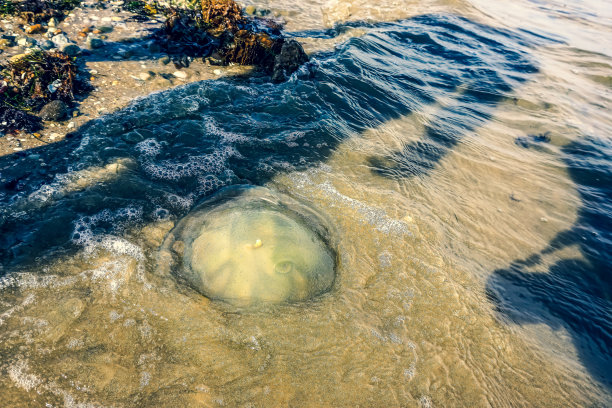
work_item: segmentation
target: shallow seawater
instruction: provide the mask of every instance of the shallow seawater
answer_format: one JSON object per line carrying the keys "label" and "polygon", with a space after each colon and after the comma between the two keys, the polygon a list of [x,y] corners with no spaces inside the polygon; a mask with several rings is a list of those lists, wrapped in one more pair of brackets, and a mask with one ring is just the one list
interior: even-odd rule
{"label": "shallow seawater", "polygon": [[[358,2],[307,2],[297,5],[279,0],[268,7],[284,10],[290,29],[316,50],[311,62],[284,84],[272,85],[255,78],[202,81],[140,99],[124,110],[88,124],[77,137],[18,156],[0,157],[0,391],[3,406],[607,406],[612,405],[611,379],[612,154],[610,104],[612,69],[607,10],[586,4],[569,9],[555,3],[525,2],[523,18],[511,7],[451,2],[414,5],[383,1],[378,9]],[[337,275],[330,290],[304,301],[243,305],[208,299],[173,270],[160,273],[160,256],[170,235],[221,190],[238,185],[260,186],[312,209],[332,228]],[[593,31],[602,34],[599,43],[586,41]]]}

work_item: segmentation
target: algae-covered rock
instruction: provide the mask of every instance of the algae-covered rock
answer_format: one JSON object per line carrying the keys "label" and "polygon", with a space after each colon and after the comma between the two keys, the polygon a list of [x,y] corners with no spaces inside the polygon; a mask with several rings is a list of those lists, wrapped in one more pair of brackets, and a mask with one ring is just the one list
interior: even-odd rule
{"label": "algae-covered rock", "polygon": [[284,42],[280,51],[275,57],[272,78],[272,82],[281,82],[285,80],[287,76],[288,76],[297,70],[300,66],[308,61],[308,57],[300,43],[294,40],[288,40]]}
{"label": "algae-covered rock", "polygon": [[274,82],[280,82],[309,59],[297,41],[286,39],[281,32],[282,27],[278,22],[268,19],[252,17],[244,14],[242,8],[232,0],[202,0],[200,11],[171,9],[167,10],[168,17],[161,32],[157,36],[163,50],[169,54],[177,67],[185,66],[184,57],[200,57],[212,65],[226,65],[230,64],[253,65],[273,76]]}

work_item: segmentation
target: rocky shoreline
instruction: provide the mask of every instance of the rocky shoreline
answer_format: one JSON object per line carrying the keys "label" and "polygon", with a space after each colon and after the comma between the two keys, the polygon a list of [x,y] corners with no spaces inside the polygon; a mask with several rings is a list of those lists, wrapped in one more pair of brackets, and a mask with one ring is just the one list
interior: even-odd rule
{"label": "rocky shoreline", "polygon": [[[262,18],[272,13],[251,6],[234,9],[231,17],[222,9],[220,18],[203,23],[207,31],[200,30],[196,44],[187,44],[194,37],[185,38],[185,27],[176,28],[179,24],[194,23],[193,16],[206,19],[206,12],[198,13],[186,8],[176,9],[139,2],[84,0],[70,10],[48,10],[40,16],[4,15],[0,22],[0,64],[4,65],[34,53],[54,53],[69,55],[77,68],[75,81],[83,85],[71,101],[50,95],[51,103],[36,107],[30,112],[40,118],[40,128],[35,130],[13,129],[0,138],[0,156],[11,154],[27,155],[29,149],[61,140],[87,122],[125,107],[130,101],[148,94],[191,82],[228,76],[245,75],[257,72],[276,82],[281,81],[308,59],[299,43],[284,38],[280,31],[283,22],[278,18]],[[60,83],[57,79],[43,90],[47,95]],[[228,0],[220,0],[223,6],[236,4]],[[194,45],[209,48],[193,50]]]}

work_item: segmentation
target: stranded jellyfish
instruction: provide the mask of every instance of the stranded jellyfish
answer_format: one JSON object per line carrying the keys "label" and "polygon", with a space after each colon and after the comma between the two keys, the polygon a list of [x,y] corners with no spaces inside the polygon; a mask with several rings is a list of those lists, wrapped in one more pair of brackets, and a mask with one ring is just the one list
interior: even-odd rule
{"label": "stranded jellyfish", "polygon": [[166,265],[173,274],[207,297],[213,299],[219,299],[237,305],[299,301],[311,298],[328,291],[334,282],[336,261],[335,252],[329,247],[330,237],[329,231],[319,214],[290,198],[261,187],[231,187],[204,202],[177,224],[167,237],[162,247],[160,266]]}

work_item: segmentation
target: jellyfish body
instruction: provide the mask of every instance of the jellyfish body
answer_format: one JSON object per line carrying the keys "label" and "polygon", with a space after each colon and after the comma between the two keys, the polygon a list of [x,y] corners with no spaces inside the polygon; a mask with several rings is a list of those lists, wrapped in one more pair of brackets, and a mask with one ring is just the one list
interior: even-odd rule
{"label": "jellyfish body", "polygon": [[170,248],[180,247],[180,251],[174,250],[174,256],[181,258],[173,271],[199,292],[211,299],[219,299],[235,305],[249,305],[259,303],[276,303],[306,300],[328,291],[334,283],[336,262],[334,251],[329,247],[328,230],[322,223],[321,217],[290,198],[260,187],[231,190],[202,205],[181,221],[167,239],[163,247]]}

